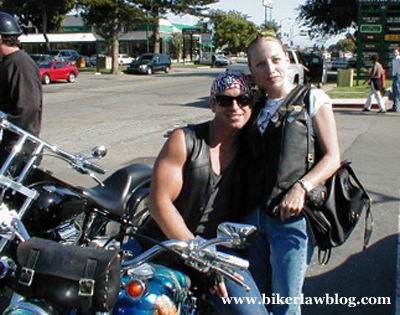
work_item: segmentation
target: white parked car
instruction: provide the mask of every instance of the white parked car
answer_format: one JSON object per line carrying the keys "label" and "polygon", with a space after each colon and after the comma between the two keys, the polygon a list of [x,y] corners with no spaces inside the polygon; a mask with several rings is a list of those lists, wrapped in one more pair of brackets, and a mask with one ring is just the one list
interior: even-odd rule
{"label": "white parked car", "polygon": [[[228,57],[221,55],[215,55],[215,57],[214,66],[219,67],[228,66],[228,65],[233,63],[232,59]],[[200,58],[199,58],[194,62],[197,64],[213,65],[212,64],[212,55],[207,55]]]}
{"label": "white parked car", "polygon": [[125,65],[127,65],[131,63],[134,59],[135,58],[130,57],[126,54],[119,54],[118,57],[118,63],[120,66]]}

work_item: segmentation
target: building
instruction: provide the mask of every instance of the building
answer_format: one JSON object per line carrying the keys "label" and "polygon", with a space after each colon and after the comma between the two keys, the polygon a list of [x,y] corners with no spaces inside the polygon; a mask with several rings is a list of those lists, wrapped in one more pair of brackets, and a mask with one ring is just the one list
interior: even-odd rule
{"label": "building", "polygon": [[[68,15],[63,25],[63,33],[52,34],[54,33],[47,34],[52,49],[73,49],[84,55],[102,54],[111,55],[111,49],[102,37],[98,35],[95,31],[86,25],[80,16],[72,15]],[[134,30],[128,31],[122,30],[119,42],[119,49],[120,53],[126,53],[131,56],[136,56],[151,51],[151,40],[153,32],[153,25],[142,25]],[[194,26],[190,26],[179,24],[173,24],[165,19],[160,19],[160,37],[161,39],[160,52],[169,54],[171,50],[171,41],[173,33],[182,33],[182,28],[195,28]],[[20,41],[23,48],[30,53],[46,53],[46,42],[44,34],[34,34],[20,35]]]}

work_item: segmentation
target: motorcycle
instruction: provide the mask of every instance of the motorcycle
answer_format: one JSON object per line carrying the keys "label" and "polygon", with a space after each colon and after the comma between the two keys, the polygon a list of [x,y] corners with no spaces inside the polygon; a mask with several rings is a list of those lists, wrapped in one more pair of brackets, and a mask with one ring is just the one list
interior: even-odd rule
{"label": "motorcycle", "polygon": [[[0,169],[0,201],[12,209],[20,209],[19,214],[31,236],[36,236],[54,240],[61,243],[98,246],[102,247],[109,239],[113,229],[115,234],[136,230],[149,216],[147,206],[152,168],[144,164],[136,164],[121,168],[103,181],[99,180],[95,173],[103,174],[107,171],[84,154],[71,154],[31,134],[9,122],[6,115],[0,111],[0,132],[8,131],[18,135],[19,139],[13,148]],[[88,175],[96,181],[97,185],[90,188],[82,187],[70,184],[56,177],[51,171],[38,166],[40,160],[47,155],[60,159],[68,163],[77,172]],[[106,149],[102,147],[95,147],[92,152],[93,158],[103,158],[106,154]],[[3,246],[0,240],[0,251]]]}
{"label": "motorcycle", "polygon": [[[104,181],[100,181],[94,173],[105,173],[105,169],[93,162],[87,156],[71,154],[30,134],[7,121],[6,116],[0,112],[0,129],[10,131],[19,135],[19,140],[0,169],[0,286],[6,285],[17,276],[21,269],[15,253],[19,245],[36,236],[69,246],[99,250],[104,247],[121,249],[127,240],[140,236],[137,232],[137,226],[149,216],[146,201],[149,191],[151,168],[144,165],[132,165],[117,171]],[[189,266],[201,273],[216,272],[246,287],[242,280],[233,273],[231,269],[246,269],[249,262],[235,256],[220,252],[212,248],[218,245],[240,246],[256,228],[237,224],[226,224],[219,227],[217,239],[194,242],[168,241],[161,243],[137,256],[129,248],[123,251],[122,267],[119,271],[120,286],[116,303],[111,313],[122,315],[128,313],[132,315],[157,314],[211,314],[201,309],[206,305],[203,293],[193,286],[188,275],[176,270],[154,263],[153,259],[167,250],[173,252]],[[53,301],[20,294],[15,291],[4,314],[11,315],[26,313],[39,315],[62,314],[87,314],[90,310],[82,311]],[[57,178],[49,171],[38,166],[38,161],[45,153],[67,162],[77,171],[95,179],[98,184],[92,188],[85,188],[71,185]],[[120,226],[117,235],[110,235],[107,230],[109,222],[117,222]],[[24,149],[28,143],[34,150],[24,157]],[[104,150],[96,148],[94,156],[102,156]],[[48,284],[48,290],[54,290],[52,286]]]}
{"label": "motorcycle", "polygon": [[[166,251],[172,252],[185,262],[188,266],[202,273],[216,272],[242,286],[247,290],[251,289],[232,270],[244,270],[248,268],[248,261],[232,255],[218,251],[214,248],[219,245],[235,248],[240,248],[255,230],[255,226],[233,223],[222,223],[218,228],[217,238],[209,240],[190,240],[186,242],[175,240],[164,241],[135,257],[130,257],[131,251],[127,250],[123,254],[118,299],[109,314],[121,315],[178,314],[183,315],[212,314],[212,308],[207,303],[203,293],[191,284],[191,280],[185,273],[152,263],[153,259]],[[4,312],[3,315],[32,314],[38,315],[79,314],[88,314],[89,310],[72,309],[63,304],[64,296],[59,296],[58,292],[49,296],[57,296],[57,305],[50,299],[45,300],[40,298],[33,293],[28,297],[15,293],[10,304]],[[29,240],[29,235],[16,211],[4,207],[0,208],[0,236],[10,243],[17,241],[22,243]],[[16,284],[16,277],[21,285],[30,286],[37,270],[30,270],[30,283],[23,283],[24,268],[18,267],[19,257],[15,261],[12,254],[0,258],[0,281],[8,281]],[[58,286],[53,286],[51,280],[39,290],[57,291]],[[64,292],[65,298],[72,291],[67,288]],[[49,272],[49,279],[55,281],[53,276]],[[96,311],[97,315],[107,313]],[[64,255],[59,250],[58,255]],[[65,281],[63,287],[68,286]],[[69,246],[60,245],[65,248]],[[36,286],[32,285],[34,291]]]}

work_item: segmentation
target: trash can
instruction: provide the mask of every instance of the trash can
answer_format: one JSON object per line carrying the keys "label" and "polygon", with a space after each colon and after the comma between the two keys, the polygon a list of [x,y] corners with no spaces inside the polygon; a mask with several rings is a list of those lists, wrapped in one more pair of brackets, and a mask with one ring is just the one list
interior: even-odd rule
{"label": "trash can", "polygon": [[84,57],[79,57],[77,60],[77,66],[78,68],[82,68],[86,67],[86,61]]}
{"label": "trash can", "polygon": [[106,56],[104,57],[98,57],[97,62],[98,64],[98,68],[111,69],[111,58]]}
{"label": "trash can", "polygon": [[340,87],[353,87],[354,83],[353,77],[354,75],[354,69],[338,69],[337,74],[337,86]]}

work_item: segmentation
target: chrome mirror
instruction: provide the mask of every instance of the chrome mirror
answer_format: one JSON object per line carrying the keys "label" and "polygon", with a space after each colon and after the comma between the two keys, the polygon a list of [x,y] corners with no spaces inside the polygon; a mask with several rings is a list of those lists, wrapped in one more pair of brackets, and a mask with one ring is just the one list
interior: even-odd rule
{"label": "chrome mirror", "polygon": [[108,152],[107,148],[105,146],[101,145],[99,146],[97,146],[92,149],[92,156],[97,159],[100,159],[106,156]]}
{"label": "chrome mirror", "polygon": [[244,244],[257,230],[255,226],[247,224],[227,222],[219,224],[217,231],[217,238],[229,238],[233,240],[232,247],[238,248],[243,246]]}

